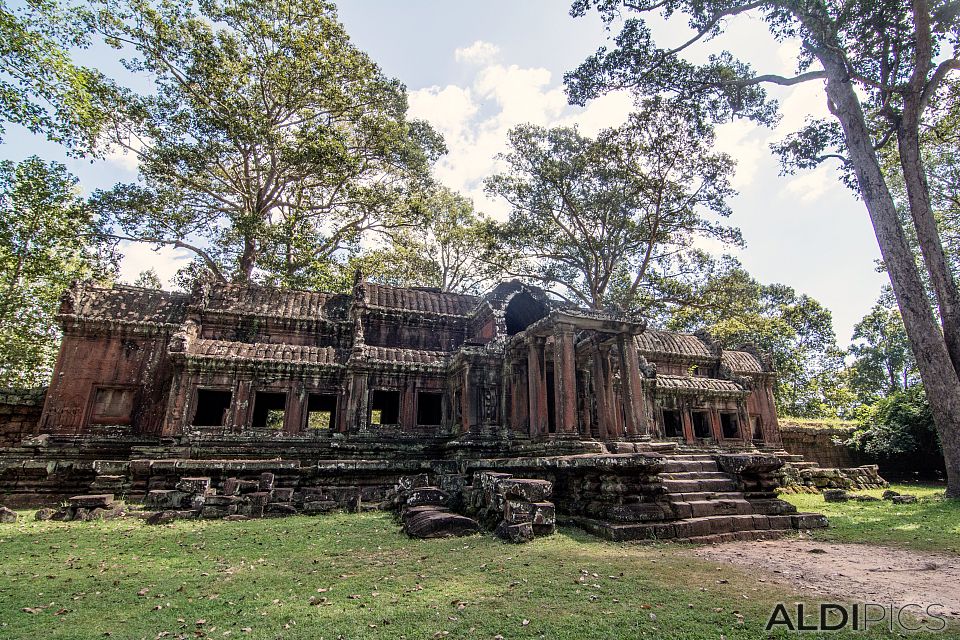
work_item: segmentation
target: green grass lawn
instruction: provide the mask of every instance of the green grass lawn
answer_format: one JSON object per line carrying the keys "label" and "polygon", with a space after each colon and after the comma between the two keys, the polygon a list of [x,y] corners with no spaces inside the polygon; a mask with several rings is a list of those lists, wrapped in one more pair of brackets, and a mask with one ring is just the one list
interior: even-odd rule
{"label": "green grass lawn", "polygon": [[[900,546],[920,551],[936,551],[960,554],[960,500],[942,500],[943,486],[919,484],[892,484],[891,488],[902,493],[916,495],[919,499],[918,503],[898,505],[886,501],[866,502],[826,503],[820,494],[798,494],[781,496],[798,507],[802,511],[820,512],[828,516],[831,527],[814,533],[815,538],[843,542],[859,542]],[[859,492],[879,497],[883,489]]]}
{"label": "green grass lawn", "polygon": [[[403,536],[389,514],[346,514],[239,522],[183,521],[155,528],[134,520],[82,523],[34,522],[30,512],[21,512],[20,523],[0,526],[0,638],[337,638],[529,638],[606,638],[747,639],[773,637],[762,630],[776,601],[796,602],[795,595],[771,584],[759,575],[693,558],[682,545],[641,546],[603,542],[572,528],[518,547],[505,544],[488,535],[446,540],[414,541]],[[880,634],[832,634],[832,637],[885,637]]]}

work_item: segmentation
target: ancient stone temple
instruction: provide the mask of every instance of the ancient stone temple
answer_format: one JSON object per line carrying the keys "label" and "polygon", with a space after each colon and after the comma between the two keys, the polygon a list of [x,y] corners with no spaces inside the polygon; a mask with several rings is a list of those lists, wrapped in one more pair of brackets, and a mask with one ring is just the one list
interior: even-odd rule
{"label": "ancient stone temple", "polygon": [[312,513],[338,508],[402,508],[413,532],[473,531],[469,513],[513,541],[552,530],[557,517],[611,539],[667,538],[706,539],[754,538],[824,524],[822,517],[799,513],[775,496],[779,471],[784,463],[772,390],[776,378],[769,359],[750,348],[724,350],[708,336],[652,331],[641,318],[558,303],[541,290],[513,280],[479,297],[369,283],[358,277],[350,295],[198,282],[191,293],[173,293],[118,285],[108,289],[78,284],[65,293],[59,314],[64,339],[39,420],[16,444],[0,448],[0,502],[54,501],[79,493],[111,493],[203,517]]}
{"label": "ancient stone temple", "polygon": [[722,445],[777,444],[778,428],[772,393],[774,375],[769,360],[752,350],[726,351],[708,337],[648,330],[641,319],[558,304],[539,290],[516,281],[503,284],[481,298],[423,289],[404,289],[358,281],[350,295],[202,283],[189,295],[115,285],[111,290],[79,285],[66,293],[60,314],[65,336],[39,426],[39,433],[195,440],[355,441],[439,443],[469,436],[474,441],[630,440],[661,439]]}

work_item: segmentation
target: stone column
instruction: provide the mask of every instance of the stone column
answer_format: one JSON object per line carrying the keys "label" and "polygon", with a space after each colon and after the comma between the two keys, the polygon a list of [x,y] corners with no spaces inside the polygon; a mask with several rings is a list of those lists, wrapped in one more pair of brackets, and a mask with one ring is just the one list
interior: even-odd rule
{"label": "stone column", "polygon": [[567,435],[575,435],[577,431],[576,386],[576,371],[574,333],[572,326],[560,325],[555,332],[554,351],[555,411],[558,434]]}
{"label": "stone column", "polygon": [[638,435],[648,433],[648,427],[643,408],[642,385],[640,377],[639,362],[635,341],[632,336],[625,337],[621,334],[618,338],[618,347],[620,354],[620,361],[623,397],[626,417],[625,429],[627,437],[634,437]]}
{"label": "stone column", "polygon": [[236,383],[233,393],[232,400],[232,406],[229,412],[227,420],[224,427],[234,432],[240,432],[248,428],[251,417],[252,407],[252,381],[243,380]]}
{"label": "stone column", "polygon": [[368,417],[367,413],[368,399],[367,376],[366,372],[352,374],[348,387],[347,409],[343,427],[344,432],[354,432],[366,429]]}
{"label": "stone column", "polygon": [[294,435],[302,432],[304,424],[304,415],[306,412],[306,395],[304,385],[302,381],[293,384],[289,391],[288,404],[287,402],[288,409],[285,416],[284,433]]}
{"label": "stone column", "polygon": [[535,437],[547,431],[546,377],[543,368],[543,363],[545,343],[545,338],[531,337],[528,344],[528,386],[529,408],[529,419],[530,435]]}
{"label": "stone column", "polygon": [[528,382],[526,376],[526,367],[520,362],[515,362],[513,369],[514,374],[512,380],[512,427],[514,432],[521,433],[526,429],[529,434],[529,417]]}
{"label": "stone column", "polygon": [[679,402],[678,405],[681,417],[682,430],[685,441],[689,444],[693,444],[696,440],[693,428],[690,408],[686,402]]}

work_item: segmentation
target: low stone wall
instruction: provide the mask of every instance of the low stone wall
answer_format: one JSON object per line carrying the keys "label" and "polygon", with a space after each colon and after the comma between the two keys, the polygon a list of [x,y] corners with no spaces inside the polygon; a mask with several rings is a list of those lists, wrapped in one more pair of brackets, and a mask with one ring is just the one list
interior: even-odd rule
{"label": "low stone wall", "polygon": [[827,468],[849,468],[861,466],[870,462],[858,452],[838,442],[849,438],[855,427],[851,426],[821,426],[811,427],[786,420],[779,423],[783,447],[788,453],[800,455],[807,461],[816,462],[819,466]]}
{"label": "low stone wall", "polygon": [[8,447],[17,446],[23,437],[35,433],[39,422],[46,393],[46,387],[35,389],[0,389],[0,447]]}

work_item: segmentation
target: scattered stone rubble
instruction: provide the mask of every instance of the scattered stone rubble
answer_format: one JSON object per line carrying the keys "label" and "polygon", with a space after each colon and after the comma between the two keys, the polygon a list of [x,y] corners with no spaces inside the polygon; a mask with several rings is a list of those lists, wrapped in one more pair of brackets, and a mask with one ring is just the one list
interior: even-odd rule
{"label": "scattered stone rubble", "polygon": [[782,493],[818,493],[828,489],[861,490],[886,488],[888,484],[879,474],[877,465],[866,465],[850,468],[821,468],[812,463],[800,463],[792,462],[784,465],[779,473],[779,480]]}
{"label": "scattered stone rubble", "polygon": [[8,524],[16,522],[18,518],[18,514],[14,511],[10,509],[5,506],[0,505],[0,523]]}
{"label": "scattered stone rubble", "polygon": [[84,521],[119,518],[125,516],[128,510],[122,503],[115,501],[113,494],[89,494],[75,496],[68,498],[65,504],[56,509],[40,509],[35,516],[37,520],[70,521]]}
{"label": "scattered stone rubble", "polygon": [[[851,500],[862,502],[878,502],[880,499],[867,494],[862,494],[850,493],[844,489],[824,489],[822,493],[825,502],[846,502]],[[882,499],[897,504],[916,503],[917,497],[913,495],[904,495],[892,490],[885,490],[882,495]]]}
{"label": "scattered stone rubble", "polygon": [[301,511],[294,506],[294,488],[275,487],[275,474],[264,471],[257,480],[228,478],[219,492],[211,487],[211,477],[184,477],[177,483],[175,489],[153,489],[147,493],[144,508],[157,512],[146,520],[151,524],[168,522],[172,519],[198,517],[208,519],[242,519],[294,515]]}
{"label": "scattered stone rubble", "polygon": [[407,535],[417,538],[436,538],[472,535],[481,529],[477,521],[454,512],[450,506],[460,503],[458,499],[445,490],[432,485],[429,474],[419,474],[414,476],[405,476],[400,478],[397,487],[396,505],[398,509],[398,516]]}
{"label": "scattered stone rubble", "polygon": [[464,509],[469,514],[474,515],[487,526],[492,529],[499,538],[514,543],[528,542],[539,536],[552,535],[556,528],[556,510],[552,498],[553,484],[546,480],[517,478],[510,474],[484,471],[474,475],[473,485],[465,489]]}

